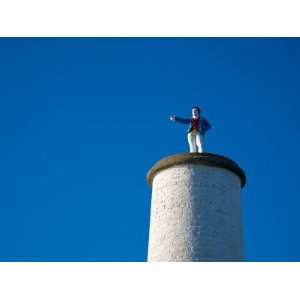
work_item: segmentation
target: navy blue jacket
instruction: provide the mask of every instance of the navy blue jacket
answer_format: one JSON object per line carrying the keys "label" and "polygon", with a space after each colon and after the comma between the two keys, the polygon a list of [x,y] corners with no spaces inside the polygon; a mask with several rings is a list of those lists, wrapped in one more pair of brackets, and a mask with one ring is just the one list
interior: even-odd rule
{"label": "navy blue jacket", "polygon": [[[210,129],[211,129],[211,125],[208,121],[208,120],[201,116],[200,117],[200,127],[199,125],[200,134],[204,136],[206,132]],[[189,129],[188,127],[187,133],[191,132],[192,130],[192,119],[181,118],[176,116],[175,117],[174,121],[184,124],[189,124]]]}

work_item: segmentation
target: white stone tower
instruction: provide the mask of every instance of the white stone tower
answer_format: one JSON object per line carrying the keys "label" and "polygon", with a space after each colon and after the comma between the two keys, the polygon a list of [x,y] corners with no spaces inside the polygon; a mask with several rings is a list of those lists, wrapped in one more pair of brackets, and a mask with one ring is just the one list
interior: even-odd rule
{"label": "white stone tower", "polygon": [[225,157],[208,153],[184,153],[164,158],[156,163],[149,171],[147,177],[148,182],[152,188],[152,195],[148,255],[148,261],[180,261],[184,262],[203,261],[244,261],[243,236],[241,202],[241,190],[246,180],[245,173],[236,163]]}

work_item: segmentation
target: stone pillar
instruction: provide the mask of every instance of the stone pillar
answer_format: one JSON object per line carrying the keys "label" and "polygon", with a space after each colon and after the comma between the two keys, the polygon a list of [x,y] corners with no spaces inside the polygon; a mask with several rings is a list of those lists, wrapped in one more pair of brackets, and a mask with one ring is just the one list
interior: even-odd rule
{"label": "stone pillar", "polygon": [[149,184],[152,188],[152,195],[148,255],[148,261],[171,261],[176,262],[211,261],[244,261],[241,202],[241,189],[245,184],[246,178],[242,169],[233,161],[225,157],[208,153],[184,153],[164,158],[155,164],[148,173],[147,178]]}

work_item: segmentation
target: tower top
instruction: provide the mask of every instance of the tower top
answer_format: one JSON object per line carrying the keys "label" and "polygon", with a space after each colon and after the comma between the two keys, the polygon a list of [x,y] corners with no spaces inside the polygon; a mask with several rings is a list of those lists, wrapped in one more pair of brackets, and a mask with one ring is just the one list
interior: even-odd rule
{"label": "tower top", "polygon": [[230,159],[223,156],[218,155],[210,153],[181,153],[166,157],[160,160],[151,168],[147,174],[147,181],[150,186],[152,186],[153,179],[156,174],[160,171],[173,166],[184,164],[192,164],[209,166],[222,168],[230,171],[236,174],[240,178],[241,182],[241,187],[244,187],[246,182],[246,177],[245,173],[235,162]]}

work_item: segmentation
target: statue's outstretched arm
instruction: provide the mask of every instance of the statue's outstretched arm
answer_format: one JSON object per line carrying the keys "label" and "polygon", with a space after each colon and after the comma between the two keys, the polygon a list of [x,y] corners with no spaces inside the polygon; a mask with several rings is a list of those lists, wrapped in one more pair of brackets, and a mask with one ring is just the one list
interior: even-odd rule
{"label": "statue's outstretched arm", "polygon": [[175,116],[171,116],[170,119],[171,120],[175,122],[181,123],[184,124],[189,124],[191,121],[191,119],[181,118],[174,115]]}

